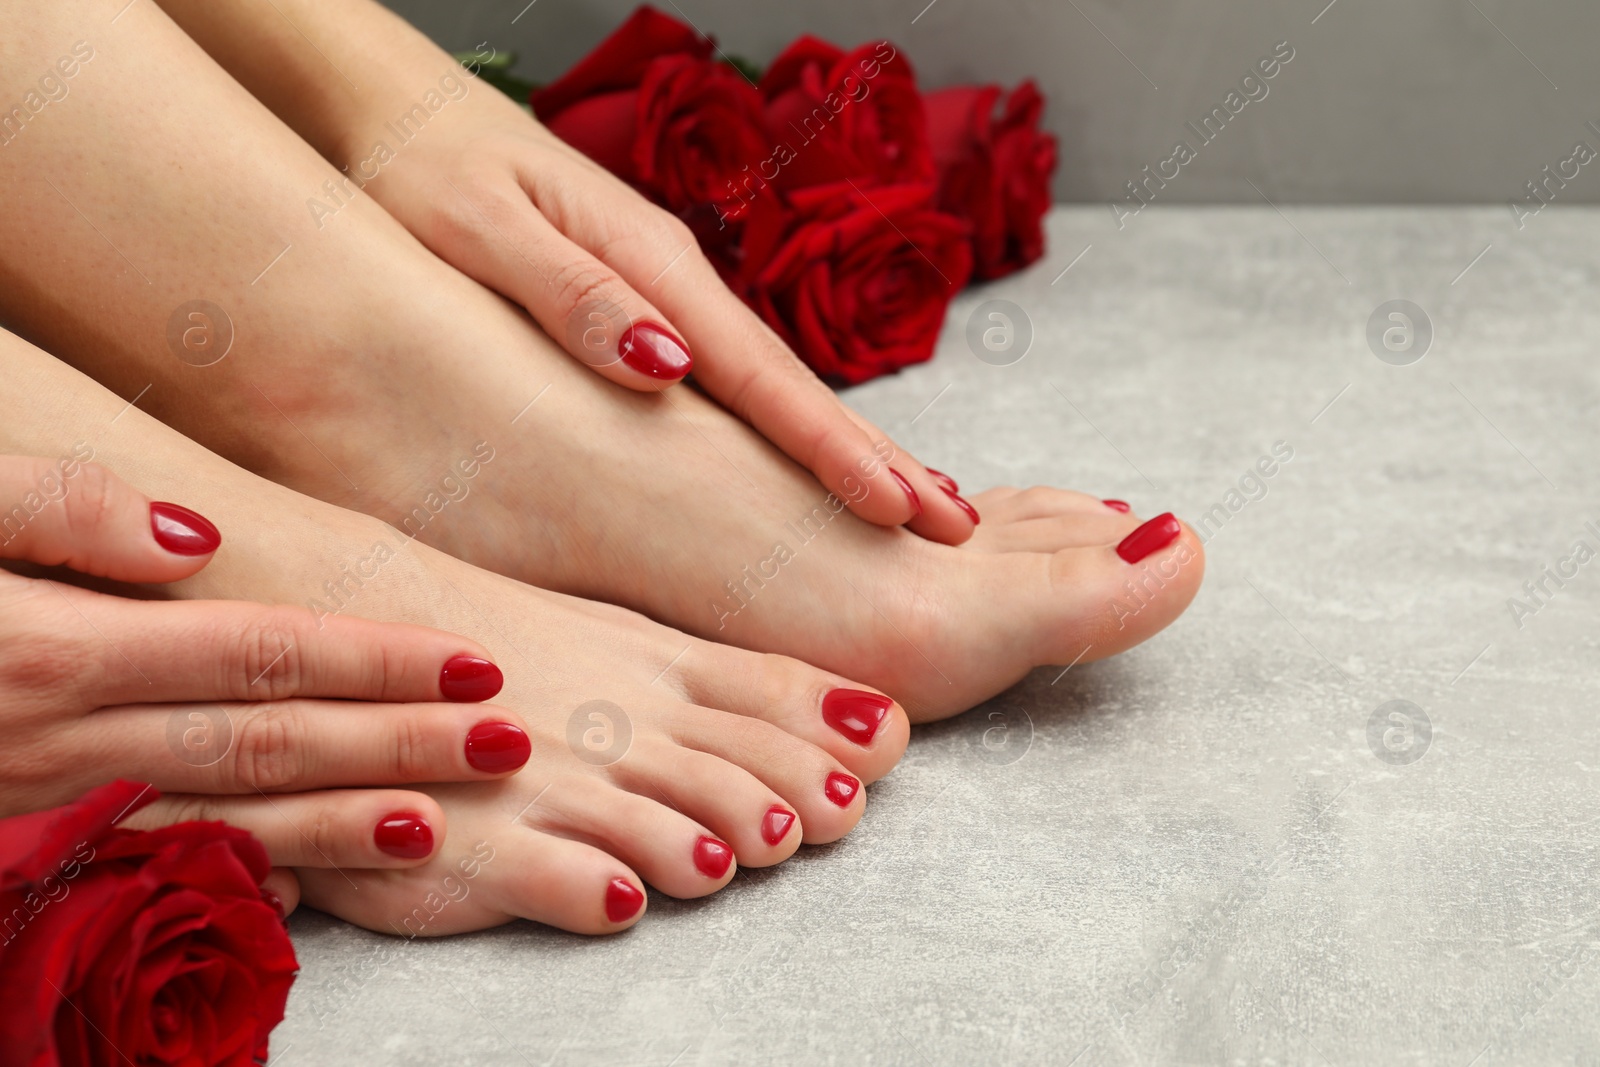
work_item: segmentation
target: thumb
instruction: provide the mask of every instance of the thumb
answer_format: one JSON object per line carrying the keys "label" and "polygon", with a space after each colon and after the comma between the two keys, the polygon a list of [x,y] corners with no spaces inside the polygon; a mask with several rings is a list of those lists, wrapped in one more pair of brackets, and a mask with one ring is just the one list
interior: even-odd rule
{"label": "thumb", "polygon": [[214,524],[182,506],[151,501],[99,464],[0,456],[0,558],[24,560],[45,566],[65,566],[84,574],[132,583],[161,583],[186,578],[202,569],[220,545],[221,537]]}

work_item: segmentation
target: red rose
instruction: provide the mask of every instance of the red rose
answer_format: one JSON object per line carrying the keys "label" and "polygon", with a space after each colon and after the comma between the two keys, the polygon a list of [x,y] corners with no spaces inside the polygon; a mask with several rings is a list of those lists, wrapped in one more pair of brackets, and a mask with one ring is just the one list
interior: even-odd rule
{"label": "red rose", "polygon": [[775,184],[784,190],[851,179],[862,185],[931,181],[934,176],[921,100],[910,63],[887,41],[864,45],[848,53],[813,36],[800,37],[772,62],[759,85],[766,102],[766,131],[778,154]]}
{"label": "red rose", "polygon": [[931,357],[949,300],[967,283],[971,266],[968,228],[962,221],[933,209],[930,185],[905,185],[864,189],[844,183],[794,191],[788,198],[795,212],[781,232],[766,235],[753,221],[748,241],[750,272],[747,298],[760,315],[821,375],[855,384]]}
{"label": "red rose", "polygon": [[1038,129],[1044,102],[1033,81],[1025,81],[1009,96],[998,119],[994,112],[1002,90],[997,86],[965,86],[936,91],[925,98],[930,146],[939,174],[939,207],[972,223],[975,276],[987,279],[1006,275],[1040,258],[1044,250],[1042,219],[1051,202],[1050,179],[1056,165],[1056,140]]}
{"label": "red rose", "polygon": [[732,245],[749,199],[760,195],[764,182],[743,180],[768,155],[760,95],[733,66],[709,58],[715,45],[689,27],[648,7],[643,7],[558,81],[532,95],[530,103],[541,120],[558,136],[689,223],[709,251]]}
{"label": "red rose", "polygon": [[0,820],[0,1044],[9,1065],[116,1064],[246,1065],[266,1056],[267,1034],[280,1021],[298,963],[277,910],[263,900],[259,885],[270,869],[264,848],[246,832],[218,823],[185,823],[147,832],[116,829],[115,821],[158,796],[150,787],[116,781],[63,808]]}

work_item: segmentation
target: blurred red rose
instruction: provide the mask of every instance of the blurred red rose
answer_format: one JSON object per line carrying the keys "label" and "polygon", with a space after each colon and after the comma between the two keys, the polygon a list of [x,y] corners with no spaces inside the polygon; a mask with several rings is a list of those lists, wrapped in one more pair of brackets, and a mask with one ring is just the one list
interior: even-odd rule
{"label": "blurred red rose", "polygon": [[1005,101],[999,117],[994,113],[1003,91],[995,85],[955,87],[930,93],[924,98],[932,156],[939,170],[939,207],[969,221],[973,225],[974,274],[981,279],[995,278],[1014,272],[1044,255],[1043,219],[1051,203],[1050,179],[1056,164],[1056,140],[1038,128],[1045,102],[1032,81],[1024,81]]}
{"label": "blurred red rose", "polygon": [[686,25],[647,6],[640,9],[557,82],[534,92],[529,101],[537,116],[558,136],[689,223],[708,251],[735,243],[737,232],[728,225],[738,222],[764,183],[740,181],[768,155],[760,94],[733,66],[710,58],[715,44]]}
{"label": "blurred red rose", "polygon": [[887,40],[863,45],[848,53],[815,37],[803,36],[777,56],[760,81],[760,90],[766,101],[766,132],[778,153],[775,183],[781,191],[850,179],[862,185],[931,181],[935,174],[929,150],[922,102],[910,63]]}
{"label": "blurred red rose", "polygon": [[796,190],[787,196],[793,213],[769,234],[753,223],[748,242],[747,300],[819,375],[855,384],[931,357],[949,300],[967,283],[971,267],[968,227],[962,221],[932,208],[932,187],[918,184],[861,189],[846,183]]}
{"label": "blurred red rose", "polygon": [[246,1065],[266,1056],[268,1034],[281,1019],[298,963],[277,909],[264,901],[259,885],[270,869],[265,851],[249,833],[218,823],[184,823],[149,832],[117,829],[114,822],[159,795],[149,787],[121,781],[95,790],[63,808],[0,820],[0,1044],[6,1063],[39,1067],[65,1064]]}

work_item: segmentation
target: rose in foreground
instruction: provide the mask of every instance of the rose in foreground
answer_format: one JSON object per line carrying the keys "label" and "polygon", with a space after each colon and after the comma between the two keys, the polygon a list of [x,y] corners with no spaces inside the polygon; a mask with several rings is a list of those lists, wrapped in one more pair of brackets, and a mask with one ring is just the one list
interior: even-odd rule
{"label": "rose in foreground", "polygon": [[298,964],[277,908],[264,901],[260,885],[270,869],[265,851],[251,835],[220,823],[188,822],[148,832],[118,829],[115,822],[159,795],[147,786],[119,781],[98,789],[62,808],[0,820],[0,1046],[9,1064],[43,1067],[57,1064],[246,1065],[266,1056],[268,1033],[280,1022]]}
{"label": "rose in foreground", "polygon": [[949,301],[967,282],[972,267],[967,228],[960,220],[932,208],[932,188],[919,184],[860,189],[848,183],[797,190],[788,196],[794,212],[772,249],[750,248],[751,273],[748,298],[760,315],[821,375],[854,384],[931,357]]}
{"label": "rose in foreground", "polygon": [[1057,160],[1056,138],[1038,129],[1045,102],[1032,81],[1025,81],[1005,99],[998,117],[995,112],[1003,91],[997,86],[963,86],[936,91],[925,96],[930,145],[939,174],[939,207],[969,221],[973,228],[974,275],[988,280],[1009,274],[1039,259],[1044,253],[1043,217],[1051,203],[1050,181]]}

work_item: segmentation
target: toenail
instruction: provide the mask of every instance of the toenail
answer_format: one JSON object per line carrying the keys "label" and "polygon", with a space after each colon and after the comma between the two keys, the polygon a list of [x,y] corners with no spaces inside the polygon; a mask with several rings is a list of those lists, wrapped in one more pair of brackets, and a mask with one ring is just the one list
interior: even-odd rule
{"label": "toenail", "polygon": [[886,717],[892,704],[890,699],[879,694],[853,689],[840,688],[828,692],[823,699],[823,716],[828,725],[855,743],[864,747],[869,745]]}
{"label": "toenail", "polygon": [[476,770],[492,774],[506,773],[518,769],[526,763],[531,754],[531,743],[526,733],[516,726],[506,722],[485,722],[473,727],[468,733],[465,746],[465,755],[468,763]]}
{"label": "toenail", "polygon": [[896,470],[889,468],[889,472],[903,490],[913,508],[913,518],[921,515],[923,509],[918,495],[905,478]]}
{"label": "toenail", "polygon": [[647,322],[631,326],[621,335],[618,348],[622,361],[635,370],[657,380],[675,381],[684,377],[692,368],[692,357],[673,335],[659,325]]}
{"label": "toenail", "polygon": [[694,850],[694,862],[697,869],[707,877],[715,880],[720,879],[726,874],[733,859],[733,851],[729,845],[717,839],[703,835],[697,839]]}
{"label": "toenail", "polygon": [[930,475],[944,488],[948,491],[953,492],[959,492],[959,485],[954,479],[944,473],[931,468],[925,468]]}
{"label": "toenail", "polygon": [[608,920],[613,923],[623,922],[637,915],[645,902],[644,893],[625,878],[615,878],[608,884],[605,895],[605,909]]}
{"label": "toenail", "polygon": [[782,807],[774,805],[768,809],[762,821],[762,837],[770,846],[776,846],[788,833],[796,818],[794,813]]}
{"label": "toenail", "polygon": [[434,841],[431,827],[421,816],[413,812],[399,812],[390,815],[378,823],[374,833],[374,841],[379,849],[393,856],[406,859],[423,859],[432,853]]}
{"label": "toenail", "polygon": [[941,488],[952,501],[965,512],[975,525],[981,522],[980,516],[974,507],[955,492],[949,488],[941,485]]}
{"label": "toenail", "polygon": [[1172,543],[1181,534],[1181,524],[1172,513],[1168,512],[1146,521],[1117,545],[1116,552],[1126,563],[1135,563]]}
{"label": "toenail", "polygon": [[446,661],[440,675],[439,686],[445,699],[455,702],[480,702],[494,697],[503,688],[503,674],[497,666],[488,660],[468,655],[457,655]]}
{"label": "toenail", "polygon": [[1130,505],[1125,501],[1113,499],[1106,499],[1101,501],[1105,506],[1115,511],[1126,513],[1131,511]]}
{"label": "toenail", "polygon": [[848,807],[855,797],[860,788],[860,781],[847,774],[835,772],[828,775],[825,784],[825,792],[828,799],[833,803],[841,808]]}

